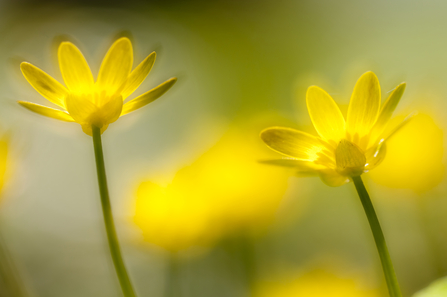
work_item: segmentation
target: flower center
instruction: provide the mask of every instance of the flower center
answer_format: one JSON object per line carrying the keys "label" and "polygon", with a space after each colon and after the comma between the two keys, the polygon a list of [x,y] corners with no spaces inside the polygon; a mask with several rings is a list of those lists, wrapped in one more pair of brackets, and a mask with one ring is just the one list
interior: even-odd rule
{"label": "flower center", "polygon": [[335,155],[337,168],[337,171],[341,174],[353,177],[354,176],[359,176],[364,172],[364,168],[366,163],[366,158],[364,152],[356,145],[348,140],[342,139],[339,143],[335,151]]}
{"label": "flower center", "polygon": [[66,100],[67,110],[74,120],[81,124],[94,125],[101,127],[115,121],[121,113],[123,102],[122,98],[120,94],[108,95],[105,91],[99,92],[91,91],[93,92],[81,94],[70,93]]}

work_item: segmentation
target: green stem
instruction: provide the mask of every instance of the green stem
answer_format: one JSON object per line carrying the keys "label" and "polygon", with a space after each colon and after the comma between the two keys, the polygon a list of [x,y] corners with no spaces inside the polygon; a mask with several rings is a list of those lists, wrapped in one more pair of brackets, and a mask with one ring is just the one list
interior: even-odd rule
{"label": "green stem", "polygon": [[129,297],[136,297],[123,261],[117,237],[111,208],[107,183],[102,146],[100,128],[92,125],[92,132],[94,147],[97,171],[98,182],[104,219],[110,252],[112,257],[115,268],[124,296]]}
{"label": "green stem", "polygon": [[437,242],[437,239],[431,227],[431,216],[429,213],[428,204],[427,206],[428,199],[420,199],[425,197],[418,197],[417,202],[416,208],[417,210],[418,220],[426,239],[427,245],[430,251],[429,256],[436,273],[438,279],[446,275],[442,259],[444,254]]}
{"label": "green stem", "polygon": [[248,296],[254,295],[254,291],[256,283],[257,277],[257,271],[256,252],[254,243],[252,237],[248,233],[243,235],[239,240],[238,244],[239,244],[240,261],[243,266],[243,270],[245,279],[247,286],[248,292]]}
{"label": "green stem", "polygon": [[166,292],[165,296],[168,297],[181,297],[181,293],[180,272],[180,265],[179,260],[176,253],[174,252],[170,252],[172,253],[169,253],[167,261],[168,261],[167,273],[166,278],[166,287],[165,285]]}
{"label": "green stem", "polygon": [[4,296],[5,293],[7,295],[5,296],[23,297],[27,296],[27,292],[25,287],[23,283],[20,278],[19,272],[7,247],[7,246],[3,240],[3,238],[0,233],[0,296]]}
{"label": "green stem", "polygon": [[381,260],[382,266],[384,273],[390,296],[393,297],[401,297],[402,295],[395,274],[393,266],[388,250],[385,239],[376,214],[368,193],[366,189],[360,176],[352,178],[361,201],[372,231],[378,252]]}

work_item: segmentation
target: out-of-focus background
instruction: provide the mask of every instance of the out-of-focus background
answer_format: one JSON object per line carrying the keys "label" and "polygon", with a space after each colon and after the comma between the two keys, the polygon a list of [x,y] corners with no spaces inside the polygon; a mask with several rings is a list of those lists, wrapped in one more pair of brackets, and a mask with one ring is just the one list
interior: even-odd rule
{"label": "out-of-focus background", "polygon": [[55,54],[59,41],[71,40],[83,51],[95,77],[104,54],[117,36],[129,36],[134,46],[134,66],[154,50],[158,53],[155,66],[135,96],[176,75],[178,83],[157,101],[109,126],[103,137],[113,209],[125,261],[139,296],[279,296],[387,296],[380,264],[367,221],[352,184],[330,189],[317,177],[295,175],[293,169],[262,164],[257,161],[279,157],[258,139],[259,131],[270,126],[287,126],[315,133],[305,105],[305,91],[312,84],[324,88],[345,111],[356,80],[365,72],[372,69],[380,80],[383,98],[402,81],[408,82],[406,91],[396,111],[397,120],[416,110],[414,120],[389,142],[387,157],[381,166],[363,176],[379,216],[404,296],[410,296],[447,274],[447,182],[445,178],[444,136],[447,105],[447,3],[440,1],[265,1],[53,1],[1,0],[0,5],[0,123],[9,140],[7,175],[0,202],[0,296],[122,297],[108,252],[97,186],[91,137],[84,134],[78,124],[61,122],[30,113],[15,102],[20,99],[46,105],[45,100],[26,81],[18,68],[21,61],[29,61],[62,82]]}

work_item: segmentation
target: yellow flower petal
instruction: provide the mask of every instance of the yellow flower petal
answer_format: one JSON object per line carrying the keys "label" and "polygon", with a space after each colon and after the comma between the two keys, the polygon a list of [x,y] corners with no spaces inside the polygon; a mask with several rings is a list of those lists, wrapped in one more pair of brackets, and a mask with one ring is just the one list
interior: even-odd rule
{"label": "yellow flower petal", "polygon": [[272,149],[285,155],[290,156],[303,161],[313,161],[319,158],[318,154],[325,148],[320,139],[307,133],[289,128],[277,127],[271,127],[273,128],[268,128],[262,131],[260,135],[261,139]]}
{"label": "yellow flower petal", "polygon": [[63,121],[72,122],[74,121],[72,117],[67,113],[63,111],[36,104],[29,102],[22,101],[18,101],[19,104],[28,109],[32,111],[41,115],[56,119]]}
{"label": "yellow flower petal", "polygon": [[92,124],[90,119],[92,115],[98,112],[98,107],[94,104],[89,96],[83,95],[71,94],[67,97],[66,102],[67,110],[71,117],[79,124],[83,125],[87,123],[90,125]]}
{"label": "yellow flower petal", "polygon": [[123,37],[114,42],[108,51],[102,62],[99,72],[97,84],[101,90],[106,90],[110,94],[114,94],[117,92],[121,92],[125,82],[128,77],[132,67],[133,59],[132,45],[129,39],[125,37]]}
{"label": "yellow flower petal", "polygon": [[378,166],[384,159],[386,155],[386,145],[384,140],[382,140],[379,144],[367,150],[365,154],[366,160],[367,162],[364,169],[368,171]]}
{"label": "yellow flower petal", "polygon": [[385,102],[382,108],[378,118],[371,132],[371,139],[375,140],[381,135],[385,128],[392,115],[402,96],[404,92],[406,87],[406,83],[402,83],[396,87],[391,93]]}
{"label": "yellow flower petal", "polygon": [[147,92],[128,102],[124,104],[121,115],[124,115],[136,110],[152,102],[158,98],[166,92],[177,80],[177,78],[171,78],[163,83]]}
{"label": "yellow flower petal", "polygon": [[391,128],[386,131],[385,134],[380,136],[380,141],[376,144],[372,146],[367,150],[365,154],[367,161],[366,169],[369,170],[374,168],[382,162],[385,157],[386,153],[386,142],[393,137],[396,133],[398,131],[408,124],[413,118],[417,113],[413,113],[408,115],[405,119],[398,124]]}
{"label": "yellow flower petal", "polygon": [[40,69],[31,64],[26,62],[22,62],[20,66],[22,72],[24,76],[27,80],[33,87],[36,90],[43,96],[51,102],[65,109],[65,98],[67,95],[67,89],[62,85],[50,76]]}
{"label": "yellow flower petal", "polygon": [[320,169],[319,173],[321,180],[327,185],[333,187],[337,187],[343,185],[351,180],[346,176],[340,175],[336,170],[327,168],[329,169],[321,170]]}
{"label": "yellow flower petal", "polygon": [[356,144],[344,139],[340,141],[340,142],[335,151],[335,156],[336,160],[337,170],[340,174],[353,177],[355,176],[359,176],[363,173],[366,162],[366,158],[364,153]]}
{"label": "yellow flower petal", "polygon": [[123,101],[121,95],[110,97],[104,104],[99,106],[94,103],[90,96],[71,94],[67,98],[67,110],[76,122],[84,126],[90,126],[94,125],[100,128],[117,120],[120,116],[123,105]]}
{"label": "yellow flower petal", "polygon": [[152,68],[154,64],[156,56],[156,52],[153,52],[145,58],[130,74],[126,82],[126,85],[124,89],[121,93],[124,100],[137,89],[147,76]]}
{"label": "yellow flower petal", "polygon": [[87,62],[84,57],[80,51],[76,46],[69,42],[62,42],[58,50],[58,57],[60,69],[65,83],[69,90],[79,93],[85,93],[90,92],[94,85],[94,80],[91,72]]}
{"label": "yellow flower petal", "polygon": [[327,141],[332,140],[338,143],[345,135],[345,121],[341,112],[337,105],[328,93],[322,89],[316,86],[310,86],[307,91],[306,98],[308,111],[315,128],[320,136]]}
{"label": "yellow flower petal", "polygon": [[297,173],[302,174],[317,174],[318,170],[322,168],[322,167],[314,163],[315,162],[304,161],[293,159],[284,158],[284,159],[263,160],[259,161],[259,163],[268,165],[272,165],[284,167],[291,168],[297,171]]}
{"label": "yellow flower petal", "polygon": [[398,131],[410,122],[417,113],[415,112],[407,116],[404,120],[394,127],[383,136],[383,140],[386,141],[388,140]]}
{"label": "yellow flower petal", "polygon": [[370,71],[362,75],[357,82],[350,100],[347,117],[347,131],[351,136],[353,141],[358,143],[361,138],[369,133],[377,118],[380,106],[380,102],[381,98],[379,81],[374,73]]}

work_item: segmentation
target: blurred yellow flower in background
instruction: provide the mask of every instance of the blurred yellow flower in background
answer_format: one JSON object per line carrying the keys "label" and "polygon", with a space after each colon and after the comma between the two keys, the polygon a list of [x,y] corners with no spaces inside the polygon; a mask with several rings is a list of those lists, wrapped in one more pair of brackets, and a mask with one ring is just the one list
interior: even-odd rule
{"label": "blurred yellow flower in background", "polygon": [[346,122],[337,105],[329,94],[322,89],[316,86],[309,87],[306,96],[308,111],[314,126],[318,133],[319,137],[300,131],[289,128],[277,127],[268,128],[261,132],[261,138],[271,149],[299,161],[303,161],[300,166],[302,170],[318,173],[324,182],[331,186],[340,186],[349,181],[351,177],[358,176],[376,167],[383,159],[386,153],[385,141],[407,121],[403,122],[390,132],[385,129],[405,89],[406,84],[402,83],[393,90],[380,110],[381,91],[378,79],[373,72],[366,72],[358,80],[353,91],[348,109]]}
{"label": "blurred yellow flower in background", "polygon": [[[0,220],[2,223],[0,227],[0,296],[26,296],[29,294],[26,294],[27,289],[22,280],[18,268],[15,263],[13,255],[8,247],[3,232],[8,229],[4,227],[7,225],[4,224],[3,217],[0,212]],[[11,145],[10,133],[2,133],[0,136],[0,190],[3,191],[5,184],[10,180],[14,164],[11,159],[10,149]],[[0,195],[0,203],[2,200],[3,195]]]}
{"label": "blurred yellow flower in background", "polygon": [[177,251],[196,246],[208,246],[225,236],[236,233],[255,233],[269,225],[275,217],[287,187],[287,178],[293,173],[278,167],[272,167],[261,164],[257,161],[265,156],[257,138],[251,138],[255,133],[245,133],[239,125],[227,134],[212,148],[197,159],[193,164],[178,171],[171,183],[165,187],[149,182],[144,182],[138,187],[134,221],[141,229],[146,241],[172,251]]}
{"label": "blurred yellow flower in background", "polygon": [[61,73],[66,86],[64,86],[40,69],[26,61],[21,64],[21,70],[26,79],[38,92],[52,103],[60,108],[56,109],[29,102],[19,101],[21,105],[32,111],[42,115],[63,121],[79,123],[86,134],[92,135],[92,125],[101,129],[101,133],[105,131],[110,123],[114,122],[120,117],[142,107],[158,98],[170,88],[175,82],[177,78],[172,78],[147,92],[125,103],[124,100],[135,91],[144,80],[150,71],[155,61],[155,51],[149,55],[132,71],[133,59],[132,44],[128,38],[123,37],[114,42],[103,59],[96,82],[95,82],[88,64],[81,52],[75,45],[69,42],[62,42],[58,49],[58,57]]}
{"label": "blurred yellow flower in background", "polygon": [[10,147],[10,138],[8,134],[4,134],[0,136],[0,190],[2,190],[5,184],[9,178],[9,173],[11,169],[9,149]]}
{"label": "blurred yellow flower in background", "polygon": [[[387,152],[388,158],[385,159],[379,168],[370,174],[370,177],[379,184],[393,188],[402,188],[411,189],[417,193],[421,193],[431,189],[437,185],[442,181],[445,171],[445,166],[443,163],[443,152],[444,148],[443,137],[443,132],[429,114],[419,113],[413,117],[411,121],[395,136],[387,142]],[[395,124],[404,117],[400,116],[393,122]]]}
{"label": "blurred yellow flower in background", "polygon": [[316,269],[298,274],[292,277],[288,276],[272,281],[263,281],[258,287],[256,297],[377,297],[381,296],[377,291],[366,287],[362,285],[362,279],[358,276],[352,277],[352,275],[348,276],[342,276],[327,269]]}

